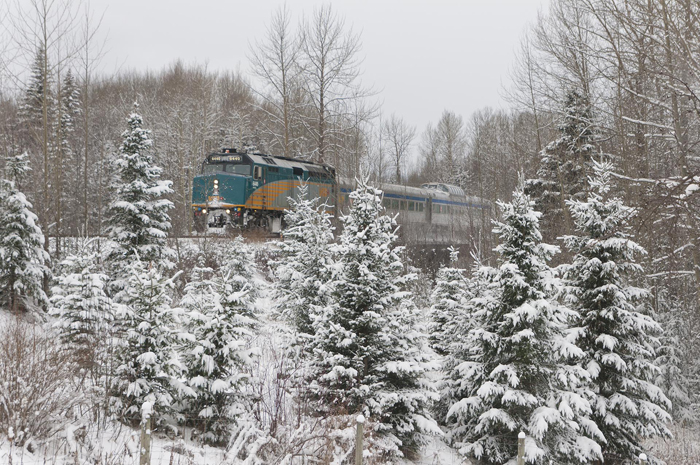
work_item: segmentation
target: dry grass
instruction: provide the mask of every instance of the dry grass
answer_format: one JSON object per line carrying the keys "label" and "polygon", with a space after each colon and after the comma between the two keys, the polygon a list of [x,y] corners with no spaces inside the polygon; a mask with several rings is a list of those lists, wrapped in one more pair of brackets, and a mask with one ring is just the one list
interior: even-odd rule
{"label": "dry grass", "polygon": [[695,465],[700,464],[700,430],[693,428],[684,428],[680,426],[673,426],[672,430],[674,437],[668,440],[660,439],[649,440],[646,444],[651,454],[657,458],[664,461],[668,465]]}
{"label": "dry grass", "polygon": [[0,328],[0,430],[7,435],[12,428],[16,445],[20,446],[34,442],[39,442],[51,436],[64,425],[79,397],[73,379],[75,365],[70,356],[59,348],[54,337],[43,332],[40,328],[17,317],[12,319],[8,324]]}

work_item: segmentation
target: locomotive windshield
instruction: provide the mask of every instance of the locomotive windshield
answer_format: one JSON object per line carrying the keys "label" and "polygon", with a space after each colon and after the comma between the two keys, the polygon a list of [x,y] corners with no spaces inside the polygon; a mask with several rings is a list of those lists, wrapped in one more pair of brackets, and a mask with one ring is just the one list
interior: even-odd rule
{"label": "locomotive windshield", "polygon": [[217,173],[222,172],[241,175],[250,176],[251,172],[251,165],[247,164],[221,163],[214,163],[212,164],[204,164],[203,169],[203,174],[213,174]]}

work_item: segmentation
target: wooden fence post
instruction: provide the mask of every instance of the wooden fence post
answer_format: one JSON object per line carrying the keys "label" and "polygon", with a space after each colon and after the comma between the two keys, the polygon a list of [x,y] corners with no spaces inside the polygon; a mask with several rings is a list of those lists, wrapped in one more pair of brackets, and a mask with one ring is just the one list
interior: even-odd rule
{"label": "wooden fence post", "polygon": [[150,465],[151,455],[151,446],[152,402],[144,402],[142,406],[141,436],[140,443],[140,458],[139,465]]}
{"label": "wooden fence post", "polygon": [[517,461],[517,465],[525,465],[524,454],[525,456],[525,440],[526,436],[524,432],[521,431],[518,435],[518,446]]}
{"label": "wooden fence post", "polygon": [[357,424],[356,439],[355,465],[362,465],[363,453],[363,428],[365,419],[363,415],[358,415],[356,420]]}
{"label": "wooden fence post", "polygon": [[8,430],[9,448],[8,465],[12,465],[13,463],[13,456],[12,458],[13,453],[14,435],[14,431],[12,427],[9,427]]}
{"label": "wooden fence post", "polygon": [[643,453],[639,455],[639,459],[640,465],[647,465],[647,455]]}

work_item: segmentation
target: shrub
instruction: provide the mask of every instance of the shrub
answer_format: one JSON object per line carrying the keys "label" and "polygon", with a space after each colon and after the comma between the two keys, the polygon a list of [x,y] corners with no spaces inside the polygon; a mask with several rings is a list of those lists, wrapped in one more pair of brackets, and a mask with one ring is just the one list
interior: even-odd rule
{"label": "shrub", "polygon": [[73,380],[75,365],[69,353],[56,344],[54,335],[44,332],[42,328],[23,321],[18,316],[0,328],[0,429],[4,434],[13,429],[16,444],[20,446],[28,446],[33,442],[48,438],[65,425],[72,408],[79,399]]}

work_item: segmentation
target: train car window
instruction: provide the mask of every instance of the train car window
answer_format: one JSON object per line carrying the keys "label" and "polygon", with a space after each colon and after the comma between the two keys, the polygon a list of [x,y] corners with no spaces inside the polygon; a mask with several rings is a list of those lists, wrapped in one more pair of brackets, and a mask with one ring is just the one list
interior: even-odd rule
{"label": "train car window", "polygon": [[257,180],[261,179],[262,173],[261,167],[260,166],[256,166],[254,167],[253,176],[255,180]]}
{"label": "train car window", "polygon": [[212,174],[223,171],[224,169],[224,165],[222,164],[205,164],[204,167],[204,174]]}
{"label": "train car window", "polygon": [[401,200],[400,203],[400,210],[406,210],[406,202],[405,200]]}
{"label": "train car window", "polygon": [[392,200],[392,207],[390,207],[394,210],[398,210],[399,208],[399,201],[397,200]]}
{"label": "train car window", "polygon": [[227,173],[239,174],[240,175],[250,176],[251,169],[250,165],[228,164],[224,166]]}
{"label": "train car window", "polygon": [[408,204],[408,210],[410,211],[414,211],[415,209],[415,203],[413,201],[409,201]]}
{"label": "train car window", "polygon": [[417,204],[418,210],[419,212],[423,212],[424,210],[424,204],[422,202],[418,202]]}
{"label": "train car window", "polygon": [[389,209],[391,205],[391,200],[386,198],[385,197],[382,201],[382,204],[384,208]]}

